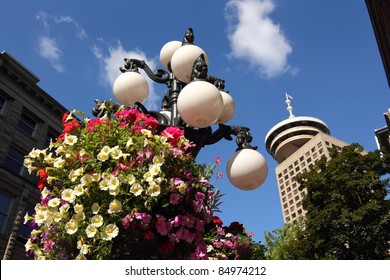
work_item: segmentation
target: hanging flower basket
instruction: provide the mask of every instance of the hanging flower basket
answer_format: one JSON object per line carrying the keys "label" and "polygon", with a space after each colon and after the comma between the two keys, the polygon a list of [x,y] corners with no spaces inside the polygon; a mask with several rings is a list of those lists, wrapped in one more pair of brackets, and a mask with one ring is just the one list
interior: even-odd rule
{"label": "hanging flower basket", "polygon": [[86,118],[82,112],[74,111],[65,115],[63,119],[64,131],[48,148],[42,150],[34,149],[26,156],[24,163],[30,173],[35,172],[40,179],[38,185],[41,192],[41,200],[35,207],[35,212],[33,216],[26,215],[25,222],[29,221],[34,227],[26,244],[26,254],[36,259],[208,259],[207,243],[210,238],[206,238],[215,226],[213,222],[213,212],[220,193],[208,182],[215,166],[198,165],[189,152],[193,145],[185,138],[182,130],[176,127],[160,127],[155,119],[134,109],[119,108],[111,118],[107,115],[93,119]]}

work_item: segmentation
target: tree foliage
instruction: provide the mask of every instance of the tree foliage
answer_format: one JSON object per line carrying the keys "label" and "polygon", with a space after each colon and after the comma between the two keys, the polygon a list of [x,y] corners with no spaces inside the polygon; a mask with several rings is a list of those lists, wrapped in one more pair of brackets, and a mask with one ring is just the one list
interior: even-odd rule
{"label": "tree foliage", "polygon": [[[330,152],[331,159],[322,158],[311,170],[296,177],[301,189],[306,189],[307,194],[303,200],[303,207],[307,212],[305,217],[304,226],[298,229],[295,235],[284,234],[280,235],[281,240],[271,243],[286,251],[282,254],[278,254],[279,258],[301,259],[390,259],[390,211],[389,188],[390,158],[387,153],[381,153],[377,150],[372,152],[364,152],[363,147],[357,144],[353,144],[342,148],[333,148]],[[293,249],[297,251],[294,255],[289,253]]]}

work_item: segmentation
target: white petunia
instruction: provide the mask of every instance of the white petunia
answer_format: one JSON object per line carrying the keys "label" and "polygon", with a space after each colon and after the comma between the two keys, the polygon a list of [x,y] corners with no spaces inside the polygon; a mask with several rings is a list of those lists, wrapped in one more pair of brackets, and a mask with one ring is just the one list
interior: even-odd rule
{"label": "white petunia", "polygon": [[38,225],[39,226],[46,221],[47,217],[48,219],[47,211],[40,210],[35,213],[35,218],[34,216],[35,221]]}
{"label": "white petunia", "polygon": [[65,164],[66,163],[64,159],[61,157],[59,157],[55,159],[53,163],[53,166],[56,168],[62,168]]}
{"label": "white petunia", "polygon": [[116,237],[117,236],[119,232],[119,228],[115,225],[114,224],[110,224],[106,226],[105,230],[106,238],[107,236],[108,240],[112,240],[111,239]]}
{"label": "white petunia", "polygon": [[136,196],[138,196],[142,194],[143,188],[139,183],[135,183],[131,186],[130,191],[130,192],[134,194]]}
{"label": "white petunia", "polygon": [[67,233],[70,234],[75,234],[73,233],[77,232],[78,228],[78,223],[75,219],[71,219],[67,224],[66,222],[65,228]]}
{"label": "white petunia", "polygon": [[80,196],[84,194],[85,190],[83,186],[84,185],[78,184],[80,185],[75,186],[74,190],[74,194],[77,196]]}
{"label": "white petunia", "polygon": [[110,149],[110,154],[111,158],[116,159],[117,159],[121,158],[123,154],[121,150],[120,150],[118,146],[116,146]]}
{"label": "white petunia", "polygon": [[96,235],[97,231],[97,229],[95,225],[91,224],[89,225],[88,225],[85,231],[87,235],[87,237],[92,238]]}
{"label": "white petunia", "polygon": [[61,200],[58,198],[53,198],[49,200],[47,205],[50,207],[58,207],[60,204]]}
{"label": "white petunia", "polygon": [[156,182],[151,182],[150,185],[147,190],[147,194],[149,194],[151,196],[158,196],[160,194],[161,190],[160,186],[155,183]]}
{"label": "white petunia", "polygon": [[94,181],[93,177],[89,174],[85,174],[80,180],[80,182],[83,186],[87,186]]}
{"label": "white petunia", "polygon": [[99,212],[100,208],[99,204],[97,203],[93,203],[92,208],[93,209],[91,209],[93,214],[97,214]]}
{"label": "white petunia", "polygon": [[94,215],[91,219],[91,224],[95,226],[96,227],[101,227],[99,226],[103,225],[103,217],[100,215]]}
{"label": "white petunia", "polygon": [[118,213],[122,211],[122,205],[120,201],[115,199],[109,204],[109,206],[108,213],[111,214]]}
{"label": "white petunia", "polygon": [[76,196],[73,190],[71,189],[66,189],[62,191],[61,197],[62,199],[71,203],[75,200]]}

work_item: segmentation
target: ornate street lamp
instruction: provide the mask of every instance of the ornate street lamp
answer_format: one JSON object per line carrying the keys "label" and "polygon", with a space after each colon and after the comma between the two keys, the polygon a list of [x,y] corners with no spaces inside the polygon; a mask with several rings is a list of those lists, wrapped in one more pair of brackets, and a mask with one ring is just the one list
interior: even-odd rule
{"label": "ornate street lamp", "polygon": [[[256,151],[257,147],[251,146],[252,137],[247,127],[237,126],[230,126],[225,124],[233,117],[235,110],[234,101],[230,94],[224,90],[225,84],[224,80],[208,75],[208,57],[202,49],[194,44],[194,36],[193,31],[190,27],[186,32],[182,41],[171,41],[164,45],[160,53],[160,61],[165,69],[159,69],[153,72],[143,60],[125,58],[124,67],[120,67],[121,73],[113,84],[113,92],[117,101],[125,106],[135,108],[156,118],[161,128],[168,126],[176,126],[184,130],[184,136],[195,144],[191,156],[196,157],[202,147],[213,144],[222,139],[232,140],[231,135],[235,135],[238,148],[227,164],[227,175],[232,184],[242,190],[252,190],[260,186],[264,181],[267,175],[268,169],[265,159],[260,153]],[[160,111],[148,111],[142,104],[148,97],[148,84],[145,78],[139,73],[139,69],[143,70],[151,80],[157,83],[166,84],[167,90],[163,97]],[[98,105],[93,110],[94,115],[98,116],[106,113],[100,103],[105,101],[97,100]],[[217,129],[213,132],[212,125],[218,125]]]}

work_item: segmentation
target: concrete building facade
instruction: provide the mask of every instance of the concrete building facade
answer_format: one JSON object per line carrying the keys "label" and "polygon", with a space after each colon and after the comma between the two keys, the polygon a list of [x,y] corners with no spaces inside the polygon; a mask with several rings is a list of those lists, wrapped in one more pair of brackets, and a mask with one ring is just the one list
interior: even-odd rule
{"label": "concrete building facade", "polygon": [[61,120],[63,115],[67,110],[59,103],[37,85],[40,79],[4,50],[0,55],[0,254],[3,259],[26,259],[24,246],[31,230],[28,225],[24,225],[24,216],[26,212],[33,213],[34,206],[40,200],[40,193],[36,187],[37,177],[29,174],[23,164],[24,158],[34,147],[41,149],[48,146],[51,139],[55,138],[62,132],[62,125]]}
{"label": "concrete building facade", "polygon": [[288,105],[287,109],[290,113],[289,118],[277,124],[269,130],[265,138],[265,144],[267,151],[279,164],[275,169],[276,176],[284,222],[288,223],[296,221],[299,216],[306,215],[302,205],[302,201],[306,193],[306,190],[299,190],[299,184],[293,180],[297,175],[307,171],[323,156],[329,159],[329,149],[335,146],[342,147],[349,144],[330,135],[330,131],[325,123],[319,119],[311,117],[295,117],[292,113],[291,100],[287,97],[286,104]]}

